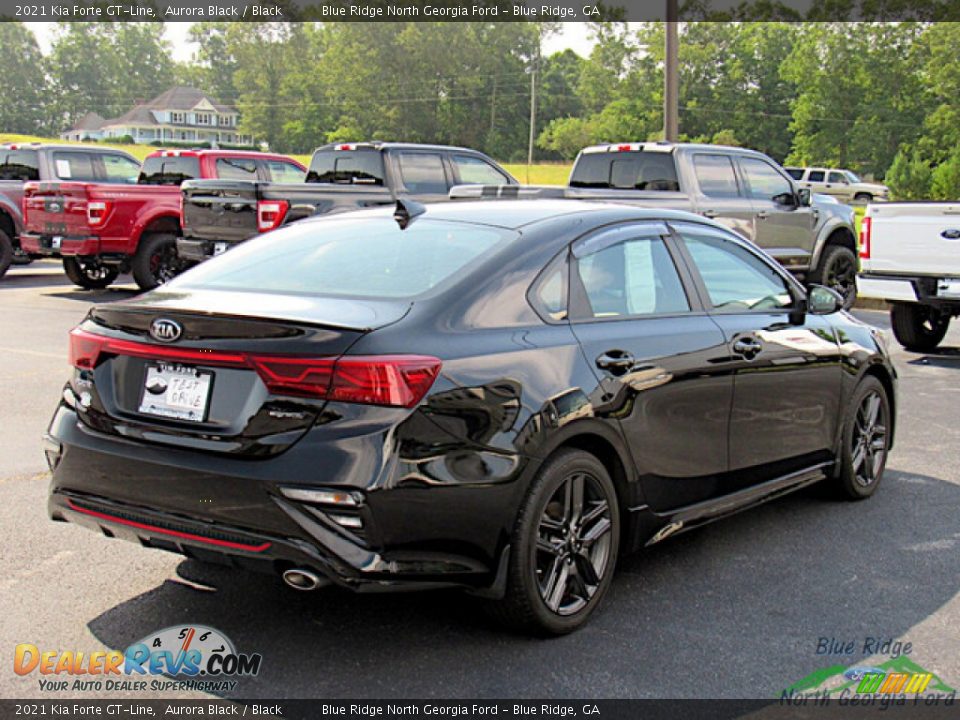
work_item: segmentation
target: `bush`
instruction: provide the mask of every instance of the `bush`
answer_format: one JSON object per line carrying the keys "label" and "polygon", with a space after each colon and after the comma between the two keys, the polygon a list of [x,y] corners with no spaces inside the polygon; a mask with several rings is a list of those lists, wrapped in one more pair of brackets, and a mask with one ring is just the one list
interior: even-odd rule
{"label": "bush", "polygon": [[540,148],[556,152],[564,159],[569,160],[573,159],[582,148],[591,144],[592,134],[588,121],[582,118],[574,118],[559,118],[552,120],[541,133],[536,143]]}
{"label": "bush", "polygon": [[960,200],[960,151],[955,149],[947,159],[933,170],[931,182],[931,198],[937,200]]}
{"label": "bush", "polygon": [[136,144],[136,142],[132,136],[127,134],[121,136],[115,137],[106,137],[101,140],[101,142],[112,144]]}
{"label": "bush", "polygon": [[895,199],[900,200],[915,200],[928,199],[931,193],[932,175],[932,170],[929,164],[916,149],[908,150],[902,147],[898,152],[885,178]]}

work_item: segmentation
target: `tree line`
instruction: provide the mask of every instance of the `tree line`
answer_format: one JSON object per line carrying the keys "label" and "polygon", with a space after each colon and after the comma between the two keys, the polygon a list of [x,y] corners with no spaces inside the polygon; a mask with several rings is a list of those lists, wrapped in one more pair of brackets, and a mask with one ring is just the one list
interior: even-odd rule
{"label": "tree line", "polygon": [[[321,142],[380,139],[458,144],[478,148],[505,162],[526,159],[532,89],[535,85],[537,160],[569,160],[584,144],[660,138],[662,123],[664,24],[591,23],[594,48],[586,59],[569,50],[545,56],[540,48],[558,26],[548,23],[199,23],[189,29],[198,51],[190,62],[174,62],[160,23],[61,23],[48,55],[43,57],[31,32],[22,23],[0,23],[0,70],[5,80],[7,102],[0,104],[0,131],[55,135],[90,110],[111,118],[179,83],[193,85],[241,111],[242,129],[282,152],[308,152]],[[960,23],[883,23],[693,22],[680,26],[680,128],[682,139],[741,145],[758,149],[785,163],[841,166],[886,180],[902,198],[960,199],[960,124],[955,103],[960,87]]]}

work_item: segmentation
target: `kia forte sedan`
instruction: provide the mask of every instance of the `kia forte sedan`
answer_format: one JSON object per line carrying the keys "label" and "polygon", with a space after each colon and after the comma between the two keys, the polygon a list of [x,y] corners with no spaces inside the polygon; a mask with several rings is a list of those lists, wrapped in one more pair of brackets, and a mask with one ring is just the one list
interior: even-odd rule
{"label": "kia forte sedan", "polygon": [[894,436],[895,374],[879,332],[839,310],[841,298],[826,288],[804,289],[770,257],[722,226],[693,214],[566,200],[491,200],[424,207],[413,203],[300,222],[253,240],[145,295],[95,308],[70,337],[71,374],[44,442],[52,471],[49,515],[114,536],[199,559],[273,573],[301,591],[332,583],[360,591],[457,586],[485,598],[493,613],[511,625],[546,634],[563,634],[583,624],[606,596],[618,556],[820,480],[848,499],[866,498],[876,492]]}

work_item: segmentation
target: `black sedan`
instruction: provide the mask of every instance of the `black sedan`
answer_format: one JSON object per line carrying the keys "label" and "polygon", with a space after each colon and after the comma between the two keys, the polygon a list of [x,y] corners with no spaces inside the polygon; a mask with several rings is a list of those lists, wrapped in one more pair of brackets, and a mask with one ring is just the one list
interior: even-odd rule
{"label": "black sedan", "polygon": [[894,436],[895,374],[878,331],[839,311],[840,297],[825,288],[804,289],[766,254],[719,224],[685,213],[559,200],[494,200],[423,207],[413,203],[302,222],[260,237],[144,295],[95,308],[70,337],[73,370],[44,442],[53,476],[49,500],[50,517],[190,557],[278,574],[295,589],[310,590],[332,582],[358,591],[455,586],[487,598],[493,613],[514,626],[557,635],[579,627],[596,608],[609,588],[618,555],[821,480],[845,498],[862,499],[876,492]]}

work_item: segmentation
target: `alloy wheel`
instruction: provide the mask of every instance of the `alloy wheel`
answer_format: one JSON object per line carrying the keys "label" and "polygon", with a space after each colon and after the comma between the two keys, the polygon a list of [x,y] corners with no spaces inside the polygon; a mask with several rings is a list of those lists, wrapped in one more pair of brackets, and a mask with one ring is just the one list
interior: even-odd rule
{"label": "alloy wheel", "polygon": [[847,301],[856,291],[856,263],[845,253],[838,253],[833,259],[824,272],[823,284],[839,293]]}
{"label": "alloy wheel", "polygon": [[609,571],[612,521],[609,502],[600,483],[591,474],[579,472],[568,476],[557,488],[546,504],[540,519],[537,536],[535,569],[537,583],[542,600],[551,611],[562,616],[569,616],[581,610],[597,592],[605,573]]}
{"label": "alloy wheel", "polygon": [[887,446],[887,424],[886,411],[879,393],[872,391],[863,398],[857,411],[851,449],[852,465],[856,482],[862,486],[867,487],[877,481],[884,466]]}
{"label": "alloy wheel", "polygon": [[182,264],[176,250],[175,246],[163,246],[150,256],[149,264],[151,272],[156,280],[157,284],[163,284],[171,280],[179,274],[182,270]]}

